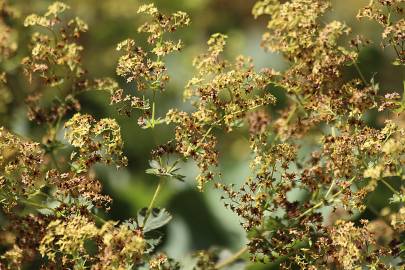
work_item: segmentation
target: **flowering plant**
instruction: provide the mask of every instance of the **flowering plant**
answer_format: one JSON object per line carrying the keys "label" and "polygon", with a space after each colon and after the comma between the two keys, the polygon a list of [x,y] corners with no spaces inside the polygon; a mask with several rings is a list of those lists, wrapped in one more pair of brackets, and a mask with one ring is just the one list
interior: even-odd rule
{"label": "flowering plant", "polygon": [[[278,71],[271,68],[256,69],[251,57],[239,55],[233,61],[224,56],[228,36],[217,32],[208,39],[206,51],[193,59],[194,75],[184,87],[184,100],[190,104],[189,110],[174,107],[158,117],[156,104],[163,95],[170,78],[166,57],[181,50],[185,44],[171,37],[173,33],[191,24],[190,16],[186,12],[163,13],[153,4],[139,6],[138,14],[147,21],[138,28],[138,32],[146,36],[146,43],[129,38],[119,42],[115,49],[120,53],[115,74],[125,82],[109,77],[92,77],[85,67],[80,37],[90,30],[83,20],[72,15],[67,4],[55,1],[42,14],[30,14],[23,20],[8,1],[0,1],[0,113],[6,114],[14,94],[8,86],[9,69],[7,63],[20,55],[15,32],[32,31],[29,52],[14,71],[24,74],[30,91],[25,97],[27,118],[42,129],[41,136],[24,137],[6,127],[0,127],[0,209],[3,216],[0,226],[0,269],[19,269],[38,264],[43,269],[186,269],[185,263],[173,259],[158,249],[163,228],[173,217],[165,208],[156,208],[156,201],[166,181],[185,181],[181,167],[189,160],[197,165],[196,188],[202,192],[213,187],[221,191],[223,204],[240,218],[241,227],[246,231],[247,243],[237,253],[220,259],[216,250],[198,251],[193,256],[192,269],[231,269],[241,257],[248,261],[277,264],[281,269],[399,269],[404,266],[405,234],[405,131],[404,127],[405,83],[403,76],[404,94],[394,92],[383,95],[375,78],[366,78],[358,65],[360,52],[370,44],[365,37],[353,36],[349,26],[339,21],[324,21],[323,16],[332,7],[328,0],[259,0],[252,8],[254,18],[265,17],[268,21],[261,45],[266,51],[280,53],[288,62],[288,68]],[[108,92],[111,105],[128,118],[138,113],[139,128],[153,130],[159,125],[172,125],[174,131],[169,141],[153,149],[146,172],[160,180],[149,204],[128,220],[105,220],[101,215],[111,207],[113,198],[105,194],[94,167],[99,164],[120,169],[128,164],[119,122],[115,118],[85,113],[78,97],[99,91]],[[381,45],[394,52],[392,64],[401,68],[405,65],[403,0],[372,1],[357,14],[358,19],[375,20],[381,27]],[[249,175],[241,185],[225,182],[220,169],[221,143],[217,133],[230,137],[235,130],[242,130],[250,148]],[[390,193],[384,214],[372,209],[368,200],[383,185]],[[380,114],[385,123],[379,128],[371,126],[364,117],[371,111]],[[278,89],[287,100],[280,108],[274,89]],[[15,21],[23,21],[24,29],[13,28]],[[373,210],[376,219],[361,214]],[[121,83],[128,84],[131,91],[127,93]],[[292,198],[293,191],[302,195]],[[346,46],[344,38],[351,39]]]}

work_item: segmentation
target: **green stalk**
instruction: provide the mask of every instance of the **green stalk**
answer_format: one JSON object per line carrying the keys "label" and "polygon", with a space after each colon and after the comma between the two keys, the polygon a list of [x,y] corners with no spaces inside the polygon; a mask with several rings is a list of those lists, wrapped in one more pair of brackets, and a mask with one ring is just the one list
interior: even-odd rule
{"label": "green stalk", "polygon": [[149,218],[152,211],[157,198],[159,194],[164,183],[164,179],[165,178],[161,177],[155,191],[151,201],[149,205],[144,219],[143,225],[144,227],[148,219]]}
{"label": "green stalk", "polygon": [[234,254],[228,258],[222,261],[215,265],[215,269],[220,269],[225,267],[235,262],[241,256],[246,252],[248,251],[248,247],[246,246],[242,248]]}
{"label": "green stalk", "polygon": [[155,126],[155,93],[154,91],[152,106],[152,112],[151,127],[154,128]]}
{"label": "green stalk", "polygon": [[367,86],[369,85],[366,80],[365,77],[359,67],[355,60],[353,60],[353,64],[355,67],[355,68],[364,84]]}
{"label": "green stalk", "polygon": [[[324,203],[329,203],[331,202],[342,193],[345,189],[346,188],[342,188],[342,189],[333,195],[330,200],[327,200],[325,195],[325,199],[308,209],[296,218],[297,219],[299,219],[319,208],[326,204]],[[350,184],[351,185],[355,179],[355,177],[352,177],[349,182]],[[329,195],[328,193],[327,195]]]}
{"label": "green stalk", "polygon": [[399,192],[392,187],[386,180],[382,179],[381,178],[381,182],[389,189],[395,194],[399,194]]}
{"label": "green stalk", "polygon": [[18,201],[29,206],[33,207],[37,209],[42,209],[40,208],[51,210],[53,212],[55,212],[55,210],[45,205],[38,203],[23,199],[19,199]]}

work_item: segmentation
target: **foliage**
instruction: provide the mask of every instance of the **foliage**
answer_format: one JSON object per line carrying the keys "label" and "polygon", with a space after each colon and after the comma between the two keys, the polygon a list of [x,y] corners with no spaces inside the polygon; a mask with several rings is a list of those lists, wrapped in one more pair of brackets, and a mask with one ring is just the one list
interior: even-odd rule
{"label": "foliage", "polygon": [[[217,269],[238,266],[237,260],[247,253],[252,262],[274,263],[283,269],[399,269],[404,266],[405,192],[405,131],[403,127],[405,82],[403,96],[396,92],[383,95],[375,78],[367,79],[358,65],[360,53],[370,44],[365,38],[353,35],[349,26],[337,20],[325,22],[325,15],[332,7],[328,0],[259,0],[253,7],[253,17],[267,17],[268,23],[261,44],[266,51],[280,53],[288,63],[288,69],[277,71],[271,68],[256,69],[251,57],[240,55],[230,61],[225,55],[228,36],[220,33],[211,34],[207,50],[192,61],[195,74],[184,87],[184,100],[190,104],[189,110],[174,107],[158,118],[156,107],[158,99],[163,97],[170,77],[165,57],[183,49],[183,41],[167,37],[190,23],[190,17],[186,12],[161,13],[154,4],[140,5],[138,12],[146,21],[137,30],[147,35],[146,46],[132,38],[119,42],[115,49],[120,53],[114,75],[125,80],[131,90],[128,94],[113,77],[94,78],[83,63],[81,38],[90,29],[83,20],[72,15],[70,7],[63,2],[53,2],[42,15],[30,14],[23,21],[10,3],[0,0],[0,113],[6,113],[13,96],[8,86],[8,61],[19,54],[14,33],[32,31],[28,54],[14,71],[25,75],[29,92],[26,96],[27,118],[39,127],[41,139],[23,137],[5,127],[0,127],[0,209],[6,220],[0,231],[1,246],[0,269],[21,269],[37,264],[43,269],[179,269],[187,267],[158,250],[162,239],[162,228],[173,219],[166,209],[155,208],[155,204],[166,182],[185,179],[181,169],[189,160],[197,165],[196,187],[201,192],[214,187],[222,193],[221,200],[239,219],[249,242],[237,252],[224,258],[215,248],[194,254],[192,269]],[[153,130],[159,125],[169,124],[174,130],[170,140],[152,150],[147,173],[160,180],[148,206],[139,210],[135,218],[122,221],[104,220],[100,215],[111,207],[112,198],[105,194],[97,175],[96,166],[113,166],[118,170],[128,165],[120,123],[115,118],[89,115],[80,103],[80,95],[95,95],[106,91],[110,96],[110,104],[128,118],[138,113],[139,128]],[[374,20],[382,26],[381,43],[394,51],[393,65],[403,68],[405,62],[403,0],[374,1],[359,11],[357,18]],[[240,185],[223,181],[220,167],[221,145],[220,134],[229,139],[236,130],[241,130],[250,145],[249,177]],[[381,184],[391,191],[385,205],[389,210],[386,215],[372,219],[363,214],[371,209],[367,202]],[[380,115],[383,125],[375,128],[365,118],[371,111]],[[274,89],[279,89],[288,100],[284,106],[279,107]],[[13,21],[23,22],[24,29],[13,28]],[[291,198],[293,191],[305,194]],[[310,155],[305,149],[309,143],[312,149]],[[399,182],[399,188],[392,187]]]}

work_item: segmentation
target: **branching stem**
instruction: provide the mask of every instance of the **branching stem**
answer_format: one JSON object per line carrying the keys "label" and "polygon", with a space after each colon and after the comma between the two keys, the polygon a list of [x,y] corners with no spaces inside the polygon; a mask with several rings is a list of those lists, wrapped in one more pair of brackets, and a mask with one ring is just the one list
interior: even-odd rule
{"label": "branching stem", "polygon": [[[297,219],[299,219],[312,212],[320,207],[321,207],[326,204],[324,203],[329,203],[332,201],[342,193],[344,192],[345,188],[343,188],[340,190],[332,196],[330,200],[327,200],[325,195],[325,199],[308,209],[296,218]],[[356,178],[354,177],[352,177],[349,182],[349,188],[350,186]],[[328,192],[327,195],[329,195]]]}

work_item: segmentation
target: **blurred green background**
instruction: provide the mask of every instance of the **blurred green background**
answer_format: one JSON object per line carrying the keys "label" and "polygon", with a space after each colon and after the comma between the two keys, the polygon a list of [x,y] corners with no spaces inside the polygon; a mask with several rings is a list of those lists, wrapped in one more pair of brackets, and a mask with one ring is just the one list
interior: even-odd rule
{"label": "blurred green background", "polygon": [[[182,93],[187,80],[193,76],[192,59],[205,50],[208,37],[215,32],[222,32],[229,36],[226,57],[233,58],[239,54],[252,56],[257,68],[270,67],[280,70],[285,69],[288,65],[279,54],[265,53],[260,47],[261,34],[265,31],[266,17],[255,21],[250,13],[255,0],[155,0],[155,4],[163,14],[180,10],[188,12],[192,21],[190,27],[179,30],[175,35],[183,40],[185,45],[184,50],[169,56],[166,60],[171,78],[168,89],[157,99],[157,115],[163,116],[169,108],[176,107],[189,110],[189,105],[182,102]],[[175,217],[166,229],[167,233],[161,248],[174,258],[181,258],[193,251],[216,246],[236,251],[245,243],[245,235],[239,224],[238,218],[224,207],[219,198],[221,194],[209,185],[204,193],[198,192],[195,184],[196,166],[191,163],[185,165],[181,172],[187,176],[185,182],[168,181],[165,185],[156,205],[167,208]],[[134,114],[129,118],[118,115],[114,107],[109,106],[109,96],[100,92],[90,92],[81,96],[82,111],[91,113],[97,117],[115,117],[121,125],[126,154],[129,160],[129,166],[118,171],[113,168],[97,167],[97,174],[104,185],[104,191],[114,199],[109,217],[118,220],[133,217],[139,209],[148,205],[157,184],[157,178],[144,173],[149,166],[150,151],[157,145],[165,142],[173,137],[173,127],[160,125],[153,130],[143,130],[137,124],[138,115]],[[120,82],[121,87],[129,87],[115,75],[115,68],[119,55],[115,49],[117,43],[127,38],[133,38],[137,43],[146,46],[145,36],[137,33],[136,29],[144,21],[137,14],[139,5],[151,2],[134,0],[70,0],[65,2],[73,8],[70,12],[84,19],[89,25],[89,31],[82,36],[80,42],[85,48],[83,62],[91,77],[113,77]],[[377,24],[370,22],[358,22],[355,18],[358,9],[367,4],[369,0],[340,0],[334,2],[333,8],[322,21],[326,22],[332,19],[336,19],[346,22],[353,30],[352,36],[361,33],[373,41],[371,47],[363,50],[360,56],[360,66],[368,79],[374,76],[380,82],[382,92],[396,90],[400,92],[404,70],[390,65],[394,53],[389,49],[381,51],[379,38],[381,30]],[[19,31],[18,41],[19,49],[18,55],[7,63],[3,63],[10,74],[10,82],[14,99],[8,108],[8,112],[0,117],[1,124],[20,134],[40,140],[43,130],[28,121],[25,115],[24,98],[27,86],[25,78],[21,78],[17,65],[28,52],[29,31]],[[219,134],[220,167],[225,182],[241,183],[248,174],[249,149],[246,128],[226,135]],[[42,13],[51,1],[41,0],[19,0],[10,2],[22,12],[16,28],[22,30],[23,17],[33,12]],[[272,89],[280,99],[276,107],[268,109],[274,114],[276,109],[285,105],[282,92]],[[367,116],[371,125],[379,125],[383,119],[377,118],[376,112],[370,112]],[[379,200],[384,200],[389,194],[387,190],[383,190]],[[377,212],[385,205],[376,203]],[[348,69],[347,76],[352,77],[351,69]]]}

